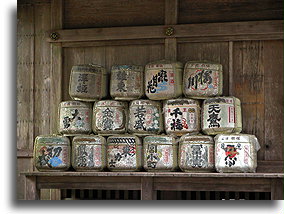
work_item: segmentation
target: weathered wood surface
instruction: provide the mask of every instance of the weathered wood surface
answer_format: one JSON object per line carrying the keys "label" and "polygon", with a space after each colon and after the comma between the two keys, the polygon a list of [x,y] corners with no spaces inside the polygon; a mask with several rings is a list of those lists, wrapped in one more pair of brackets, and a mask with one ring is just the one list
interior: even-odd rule
{"label": "weathered wood surface", "polygon": [[58,177],[62,176],[63,177],[67,176],[68,177],[79,177],[86,176],[90,177],[103,176],[111,177],[112,176],[129,176],[152,177],[195,177],[200,178],[204,177],[211,178],[223,178],[221,177],[230,178],[250,177],[253,178],[282,178],[284,177],[284,173],[197,173],[175,172],[74,172],[68,171],[70,172],[29,172],[21,173],[26,176],[31,176],[54,177],[52,176]]}
{"label": "weathered wood surface", "polygon": [[199,39],[201,37],[206,37],[209,41],[211,37],[226,37],[230,36],[231,40],[239,36],[243,36],[243,38],[250,39],[250,36],[259,36],[263,35],[266,39],[268,35],[274,38],[276,35],[280,40],[283,36],[283,32],[282,28],[283,22],[282,20],[275,20],[271,21],[259,21],[237,22],[212,23],[196,24],[170,25],[175,31],[173,35],[167,36],[165,33],[167,26],[163,25],[155,26],[120,27],[104,28],[76,29],[71,29],[61,30],[57,28],[53,28],[55,32],[59,33],[59,37],[56,41],[49,38],[49,34],[47,34],[47,41],[54,43],[63,42],[94,41],[105,40],[137,39],[166,38],[175,38],[190,37]]}
{"label": "weathered wood surface", "polygon": [[224,22],[240,21],[251,20],[262,20],[283,19],[283,2],[280,0],[257,0],[259,1],[251,0],[244,0],[240,1],[232,0],[201,0],[203,1],[195,0],[180,0],[179,13],[179,23],[201,23]]}

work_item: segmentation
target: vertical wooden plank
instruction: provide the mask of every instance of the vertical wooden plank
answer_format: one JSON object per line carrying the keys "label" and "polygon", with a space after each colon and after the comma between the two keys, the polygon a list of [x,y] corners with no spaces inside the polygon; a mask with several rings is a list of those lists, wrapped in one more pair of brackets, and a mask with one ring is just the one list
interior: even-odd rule
{"label": "vertical wooden plank", "polygon": [[283,200],[283,191],[284,193],[283,184],[283,179],[272,179],[271,182],[271,200]]}
{"label": "vertical wooden plank", "polygon": [[124,190],[124,200],[128,200],[129,198],[129,194],[128,190]]}
{"label": "vertical wooden plank", "polygon": [[[178,14],[178,0],[165,0],[165,25],[173,25],[177,24]],[[170,60],[176,60],[177,58],[177,42],[176,38],[166,38],[165,41],[165,59]]]}
{"label": "vertical wooden plank", "polygon": [[231,91],[232,95],[237,97],[241,100],[242,108],[242,115],[243,133],[247,133],[254,134],[258,138],[261,148],[258,154],[258,160],[264,160],[264,123],[265,119],[264,112],[264,70],[263,63],[266,59],[264,58],[263,43],[260,41],[247,41],[245,42],[235,42],[233,46],[234,53],[233,60],[233,78],[231,83],[232,87]]}
{"label": "vertical wooden plank", "polygon": [[31,158],[25,158],[21,157],[17,159],[17,199],[20,200],[24,200],[25,198],[25,177],[24,175],[20,175],[21,172],[26,172],[33,171],[33,159]]}
{"label": "vertical wooden plank", "polygon": [[151,177],[141,177],[141,200],[156,200],[156,194],[158,192],[153,189],[153,178]]}
{"label": "vertical wooden plank", "polygon": [[32,151],[34,135],[34,71],[34,16],[34,7],[31,5],[19,5],[17,13],[17,21],[18,19],[17,28],[17,150],[28,150]]}
{"label": "vertical wooden plank", "polygon": [[230,96],[234,96],[232,95],[234,79],[233,78],[233,53],[234,55],[233,44],[234,44],[231,40],[229,43],[229,51],[228,49],[229,57],[228,74],[228,78],[229,82],[223,82],[223,85],[228,84],[229,84],[228,89],[228,95]]}
{"label": "vertical wooden plank", "polygon": [[61,189],[52,189],[52,191],[50,191],[50,200],[61,200]]}
{"label": "vertical wooden plank", "polygon": [[27,178],[26,176],[25,183],[25,190],[26,188],[25,195],[25,200],[39,200],[40,198],[40,190],[36,188],[36,177],[32,176],[28,176]]}
{"label": "vertical wooden plank", "polygon": [[265,72],[264,75],[265,97],[265,145],[261,145],[265,148],[265,160],[283,160],[283,40],[277,41],[267,41],[263,42],[263,48],[264,68]]}
{"label": "vertical wooden plank", "polygon": [[[57,133],[57,114],[58,106],[62,99],[62,89],[61,85],[62,81],[62,48],[60,43],[58,44],[52,44],[51,49],[51,83],[51,90],[50,103],[52,103],[51,108],[51,115],[50,128],[51,132],[56,133]],[[60,29],[62,28],[63,6],[63,0],[52,0],[51,3],[51,29],[55,30]]]}

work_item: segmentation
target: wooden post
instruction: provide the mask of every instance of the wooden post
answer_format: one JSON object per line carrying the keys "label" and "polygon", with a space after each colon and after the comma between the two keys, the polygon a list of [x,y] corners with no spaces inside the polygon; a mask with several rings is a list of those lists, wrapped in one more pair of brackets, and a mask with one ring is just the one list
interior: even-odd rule
{"label": "wooden post", "polygon": [[[173,25],[177,24],[178,12],[178,0],[165,0],[165,25]],[[177,43],[176,38],[166,38],[165,41],[165,59],[172,60],[176,60],[177,58]],[[176,32],[173,32],[173,36],[174,34]]]}
{"label": "wooden post", "polygon": [[36,184],[36,177],[34,176],[26,176],[25,179],[25,200],[39,200],[40,198],[40,191],[41,190],[37,189]]}
{"label": "wooden post", "polygon": [[153,189],[153,178],[151,177],[141,177],[141,200],[156,200],[157,193],[158,192]]}
{"label": "wooden post", "polygon": [[283,179],[281,178],[277,179],[275,178],[271,180],[271,200],[283,200]]}

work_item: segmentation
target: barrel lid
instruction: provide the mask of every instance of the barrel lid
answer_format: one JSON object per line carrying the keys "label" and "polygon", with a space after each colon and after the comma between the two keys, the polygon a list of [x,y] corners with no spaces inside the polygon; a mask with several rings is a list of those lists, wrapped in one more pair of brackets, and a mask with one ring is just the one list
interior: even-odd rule
{"label": "barrel lid", "polygon": [[100,100],[102,101],[98,101],[95,105],[95,107],[102,107],[106,106],[115,107],[125,107],[127,104],[127,102],[112,100]]}
{"label": "barrel lid", "polygon": [[164,101],[164,105],[181,105],[190,104],[194,104],[199,105],[199,101],[197,100],[191,99],[181,98],[179,99],[172,99]]}
{"label": "barrel lid", "polygon": [[144,69],[142,65],[113,65],[111,69],[111,71],[116,71],[120,70],[127,71],[143,71],[143,69]]}
{"label": "barrel lid", "polygon": [[54,134],[50,135],[40,135],[35,138],[35,143],[39,143],[52,144],[69,145],[70,143],[70,141],[68,137],[60,135]]}
{"label": "barrel lid", "polygon": [[186,134],[182,136],[181,135],[180,142],[183,143],[189,143],[199,141],[203,141],[203,143],[207,143],[212,144],[214,143],[213,138],[213,137],[205,135],[194,135]]}
{"label": "barrel lid", "polygon": [[76,101],[64,101],[60,103],[60,107],[74,107],[87,108],[91,108],[91,105],[93,104],[84,102]]}
{"label": "barrel lid", "polygon": [[163,144],[174,145],[178,144],[178,142],[174,136],[166,135],[152,135],[150,136],[146,136],[143,141],[144,143],[159,144]]}
{"label": "barrel lid", "polygon": [[196,68],[209,69],[218,70],[222,70],[222,66],[221,64],[208,61],[187,61],[185,65],[185,69],[188,68]]}
{"label": "barrel lid", "polygon": [[232,103],[232,104],[236,102],[240,103],[240,100],[237,98],[233,96],[225,96],[227,97],[222,96],[221,97],[217,97],[205,99],[203,102],[203,104],[219,103]]}
{"label": "barrel lid", "polygon": [[72,66],[71,72],[95,72],[93,73],[100,72],[106,72],[106,70],[103,66],[96,64],[91,63],[89,64],[84,64],[76,65]]}
{"label": "barrel lid", "polygon": [[84,135],[76,136],[74,137],[72,142],[74,143],[75,142],[84,142],[84,144],[106,144],[106,140],[103,136],[97,135],[95,135],[91,134],[93,135]]}
{"label": "barrel lid", "polygon": [[216,143],[226,143],[224,142],[234,143],[243,142],[252,143],[254,147],[256,150],[257,152],[260,148],[260,144],[259,144],[258,140],[255,135],[249,134],[236,133],[233,133],[229,134],[219,134],[214,137],[215,144]]}
{"label": "barrel lid", "polygon": [[148,68],[152,66],[150,65],[163,64],[169,64],[176,68],[183,68],[183,63],[178,61],[175,61],[163,59],[161,60],[156,61],[152,62],[150,62],[144,67]]}
{"label": "barrel lid", "polygon": [[155,101],[151,100],[142,99],[140,100],[134,100],[130,102],[130,106],[139,105],[156,105],[161,106],[161,103],[159,101]]}

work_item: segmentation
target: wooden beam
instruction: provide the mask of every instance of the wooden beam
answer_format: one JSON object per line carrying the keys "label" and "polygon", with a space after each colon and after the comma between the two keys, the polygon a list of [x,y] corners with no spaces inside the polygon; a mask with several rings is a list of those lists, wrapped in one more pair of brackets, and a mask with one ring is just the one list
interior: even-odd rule
{"label": "wooden beam", "polygon": [[271,200],[283,200],[283,190],[284,192],[283,185],[283,179],[272,179],[271,184]]}
{"label": "wooden beam", "polygon": [[[80,29],[68,29],[64,30],[54,27],[52,31],[58,33],[59,37],[55,40],[52,40],[48,34],[47,41],[52,43],[69,42],[94,41],[113,40],[138,39],[180,38],[191,37],[194,39],[207,38],[213,39],[211,38],[217,37],[224,38],[226,41],[233,40],[245,39],[250,40],[251,36],[254,40],[256,36],[258,40],[263,37],[266,39],[270,38],[273,39],[283,39],[283,20],[270,20],[268,21],[255,21],[237,22],[215,23],[189,24],[175,25],[149,26],[125,27],[100,28]],[[172,35],[168,36],[165,34],[165,30],[169,27],[173,27],[174,31]]]}
{"label": "wooden beam", "polygon": [[141,200],[156,200],[157,194],[157,190],[156,192],[153,188],[153,178],[149,177],[141,177]]}
{"label": "wooden beam", "polygon": [[31,176],[27,176],[25,179],[25,200],[39,200],[40,198],[40,191],[37,187],[36,182],[36,177]]}

